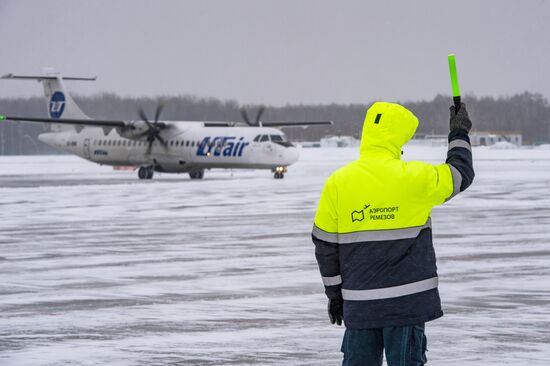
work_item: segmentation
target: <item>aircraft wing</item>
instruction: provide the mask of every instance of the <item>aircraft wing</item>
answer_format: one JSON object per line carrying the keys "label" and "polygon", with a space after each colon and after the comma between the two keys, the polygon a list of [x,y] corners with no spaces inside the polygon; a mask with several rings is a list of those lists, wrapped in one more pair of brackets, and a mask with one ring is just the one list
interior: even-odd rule
{"label": "aircraft wing", "polygon": [[[129,124],[122,120],[108,120],[86,119],[62,119],[46,118],[24,117],[16,117],[0,115],[0,121],[4,120],[30,122],[64,124],[70,124],[80,126],[110,127],[115,128],[125,127]],[[262,120],[261,125],[265,127],[304,127],[318,125],[332,125],[334,121],[269,121],[263,122]],[[238,122],[226,122],[208,121],[204,123],[206,127],[222,127],[220,126],[232,127],[238,125]]]}
{"label": "aircraft wing", "polygon": [[238,122],[234,122],[216,121],[207,121],[203,122],[205,127],[233,127],[239,124]]}
{"label": "aircraft wing", "polygon": [[[263,126],[264,127],[305,127],[315,125],[332,125],[334,121],[265,121],[261,121],[261,123],[257,125],[253,125],[253,127]],[[212,121],[205,121],[204,124],[205,127],[226,127],[245,126],[249,126],[246,122]]]}
{"label": "aircraft wing", "polygon": [[63,124],[70,124],[80,126],[110,127],[116,128],[117,127],[126,127],[127,123],[122,120],[106,120],[84,119],[61,119],[45,118],[23,117],[14,117],[10,116],[0,115],[0,121],[5,120],[13,121],[32,122],[44,123]]}
{"label": "aircraft wing", "polygon": [[333,125],[333,121],[301,121],[303,122],[289,121],[286,122],[284,121],[263,122],[262,120],[261,124],[265,127],[300,127],[316,125]]}

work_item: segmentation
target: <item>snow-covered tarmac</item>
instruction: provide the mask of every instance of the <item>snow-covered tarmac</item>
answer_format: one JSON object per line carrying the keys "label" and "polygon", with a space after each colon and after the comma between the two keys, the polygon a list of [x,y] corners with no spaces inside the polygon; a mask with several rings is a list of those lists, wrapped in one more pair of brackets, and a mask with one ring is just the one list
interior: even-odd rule
{"label": "snow-covered tarmac", "polygon": [[[186,175],[156,175],[154,181],[138,181],[135,173],[113,171],[69,156],[0,157],[0,365],[337,365],[342,357],[339,350],[343,329],[328,324],[325,299],[309,236],[315,207],[324,179],[336,168],[357,157],[356,149],[303,149],[300,162],[290,168],[284,180],[274,180],[267,171],[207,171],[203,181],[190,181]],[[550,150],[504,150],[474,149],[476,180],[468,191],[433,211],[432,215],[445,317],[427,325],[429,365],[550,365]],[[443,162],[446,148],[413,146],[406,149],[404,158]]]}

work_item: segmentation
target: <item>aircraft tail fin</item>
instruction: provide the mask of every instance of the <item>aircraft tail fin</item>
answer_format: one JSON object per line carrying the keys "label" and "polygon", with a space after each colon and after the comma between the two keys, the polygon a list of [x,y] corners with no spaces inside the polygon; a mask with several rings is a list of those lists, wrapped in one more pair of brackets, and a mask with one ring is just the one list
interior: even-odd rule
{"label": "aircraft tail fin", "polygon": [[[95,81],[96,77],[91,78],[79,77],[64,77],[51,68],[43,69],[43,75],[38,76],[28,75],[20,75],[8,74],[1,77],[3,79],[30,80],[35,80],[42,82],[47,106],[48,114],[49,118],[68,119],[90,119],[79,107],[66,90],[63,82],[64,80],[77,81]],[[73,129],[71,125],[52,124],[51,127],[52,132],[58,132]]]}

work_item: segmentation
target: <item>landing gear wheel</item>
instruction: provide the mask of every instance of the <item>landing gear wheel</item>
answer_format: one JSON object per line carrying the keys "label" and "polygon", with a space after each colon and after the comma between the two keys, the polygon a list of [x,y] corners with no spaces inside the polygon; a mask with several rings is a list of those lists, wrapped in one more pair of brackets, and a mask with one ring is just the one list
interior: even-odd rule
{"label": "landing gear wheel", "polygon": [[143,167],[140,167],[138,171],[138,176],[140,180],[145,179],[147,179],[147,168]]}
{"label": "landing gear wheel", "polygon": [[189,175],[191,179],[202,179],[204,176],[204,170],[196,170],[198,171],[193,171],[189,172]]}
{"label": "landing gear wheel", "polygon": [[138,175],[139,179],[152,179],[154,174],[154,170],[153,167],[140,167],[138,171]]}
{"label": "landing gear wheel", "polygon": [[284,173],[280,172],[275,172],[274,174],[274,178],[277,179],[283,179],[284,177]]}

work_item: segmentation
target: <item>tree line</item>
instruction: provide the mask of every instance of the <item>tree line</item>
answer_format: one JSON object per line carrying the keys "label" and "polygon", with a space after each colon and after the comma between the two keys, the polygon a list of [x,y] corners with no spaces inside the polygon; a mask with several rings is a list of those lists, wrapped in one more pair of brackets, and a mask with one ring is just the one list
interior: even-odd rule
{"label": "tree line", "polygon": [[[91,118],[134,120],[139,119],[137,112],[141,106],[152,119],[156,105],[160,102],[165,105],[161,120],[219,121],[241,121],[240,106],[236,101],[192,96],[167,96],[158,98],[146,97],[137,98],[125,97],[105,93],[91,96],[73,98]],[[523,135],[524,143],[537,144],[550,142],[550,106],[547,99],[539,93],[525,93],[501,97],[485,97],[467,96],[463,98],[477,130],[490,131],[520,131]],[[284,128],[287,135],[292,141],[314,141],[328,135],[348,135],[360,138],[365,112],[372,103],[360,104],[290,105],[276,107],[267,107],[261,120],[268,121],[302,121],[331,120],[335,123],[331,126],[320,126],[304,128]],[[45,124],[0,121],[0,155],[49,154],[61,152],[40,142],[36,136],[49,130]],[[420,121],[418,134],[446,134],[448,130],[449,108],[451,101],[450,96],[438,95],[431,100],[402,102],[403,105],[417,115]],[[10,98],[0,99],[0,113],[10,116],[47,117],[45,100],[41,96],[30,98]],[[246,109],[253,120],[259,105],[247,105]]]}

